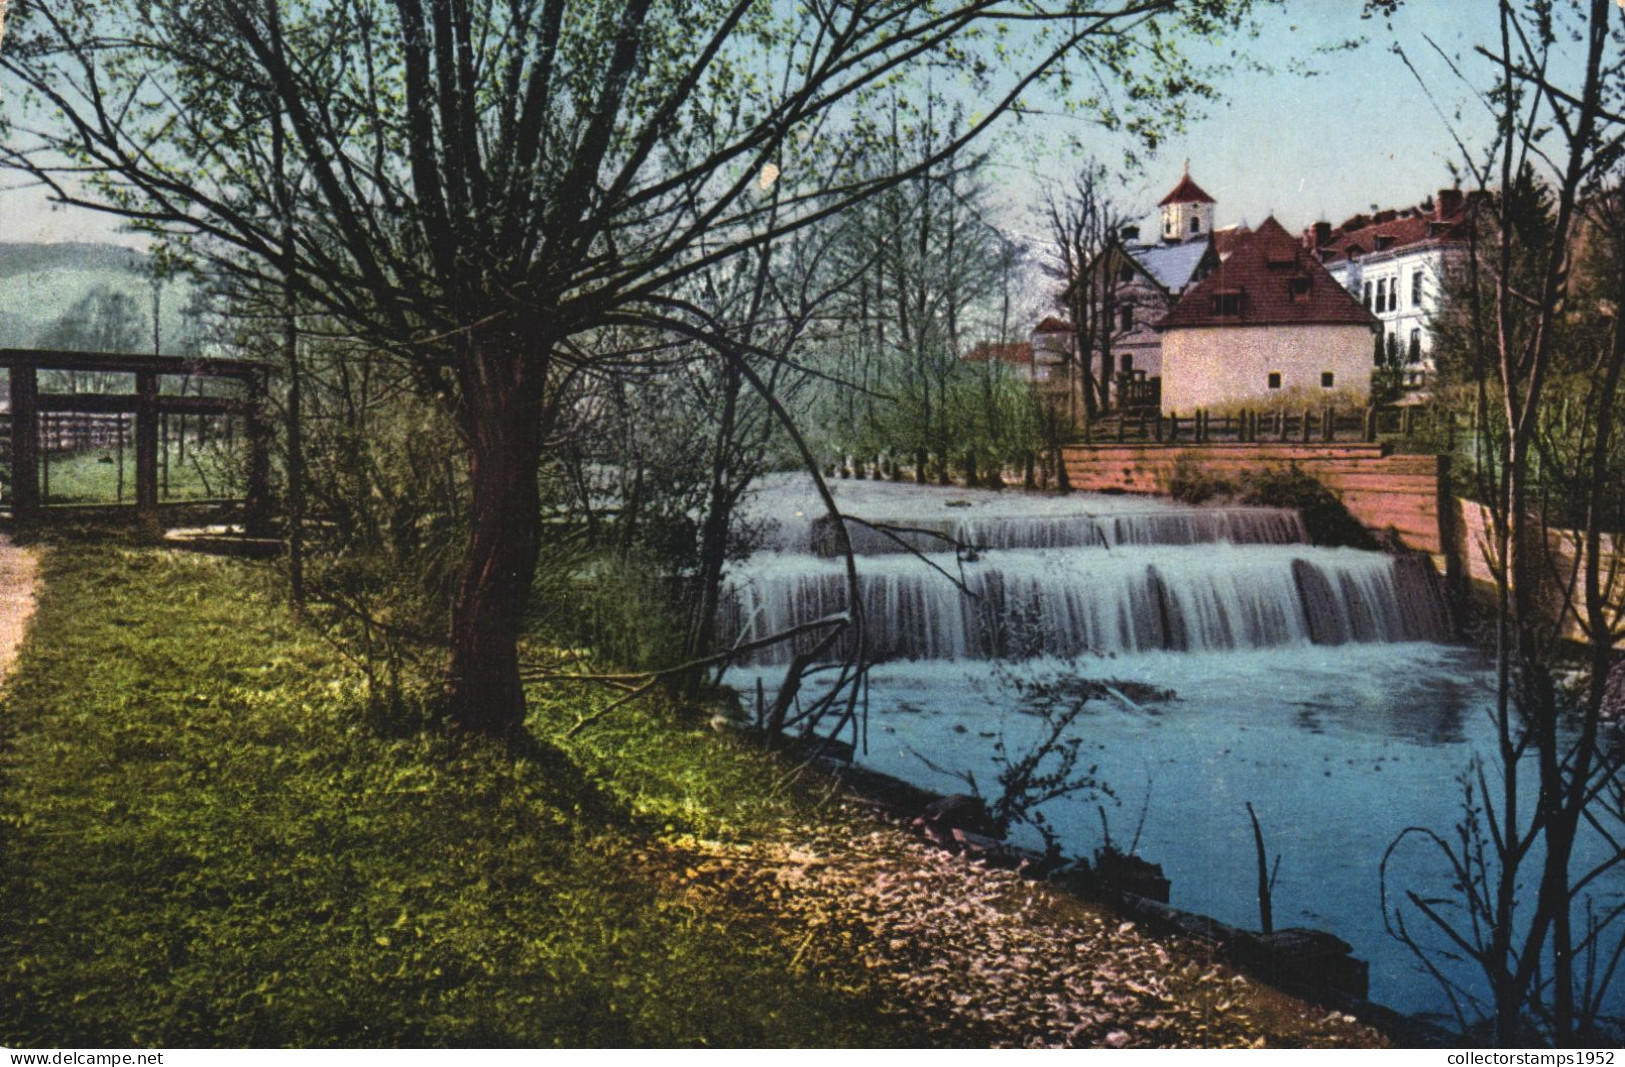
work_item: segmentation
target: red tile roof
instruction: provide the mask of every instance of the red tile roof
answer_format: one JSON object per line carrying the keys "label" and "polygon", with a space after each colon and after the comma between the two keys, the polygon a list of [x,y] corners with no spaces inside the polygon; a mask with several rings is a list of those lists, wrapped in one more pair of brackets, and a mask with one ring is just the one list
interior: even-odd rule
{"label": "red tile roof", "polygon": [[1234,325],[1345,324],[1376,327],[1379,320],[1352,297],[1302,245],[1271,216],[1255,230],[1237,237],[1231,254],[1201,282],[1189,289],[1159,325],[1159,329]]}
{"label": "red tile roof", "polygon": [[1222,258],[1228,257],[1234,249],[1241,238],[1250,232],[1243,224],[1214,230],[1211,236],[1217,254]]}
{"label": "red tile roof", "polygon": [[1159,202],[1159,207],[1174,203],[1185,203],[1196,202],[1217,203],[1214,199],[1192,180],[1187,172],[1177,186]]}
{"label": "red tile roof", "polygon": [[980,342],[965,351],[962,357],[964,361],[981,362],[999,362],[1026,367],[1034,362],[1034,350],[1031,342],[1013,342],[1009,343],[989,342]]}
{"label": "red tile roof", "polygon": [[1034,334],[1069,334],[1073,331],[1071,325],[1064,320],[1054,316],[1048,316],[1039,323],[1033,330]]}
{"label": "red tile roof", "polygon": [[[1448,211],[1442,211],[1427,203],[1404,209],[1379,211],[1373,216],[1358,213],[1331,230],[1329,238],[1318,247],[1325,262],[1337,262],[1350,256],[1403,248],[1429,240],[1465,240],[1474,200],[1473,194],[1458,195]],[[1313,244],[1313,228],[1305,232],[1306,242]],[[1448,191],[1440,194],[1442,203]]]}

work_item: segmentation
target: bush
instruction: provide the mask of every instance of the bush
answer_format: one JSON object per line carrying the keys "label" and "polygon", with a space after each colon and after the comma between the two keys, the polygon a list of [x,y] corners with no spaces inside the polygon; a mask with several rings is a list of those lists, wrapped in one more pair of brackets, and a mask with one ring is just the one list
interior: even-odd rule
{"label": "bush", "polygon": [[1211,472],[1186,452],[1176,456],[1173,470],[1163,488],[1176,501],[1190,505],[1199,505],[1217,497],[1229,497],[1237,491],[1235,484]]}
{"label": "bush", "polygon": [[1348,512],[1338,497],[1312,476],[1293,466],[1285,469],[1269,468],[1245,472],[1240,489],[1239,502],[1251,506],[1290,508],[1298,511],[1314,545],[1343,546],[1365,549],[1378,548],[1377,542],[1361,523]]}
{"label": "bush", "polygon": [[1299,511],[1313,544],[1371,549],[1378,547],[1376,539],[1346,509],[1339,498],[1316,479],[1295,466],[1284,468],[1264,468],[1245,471],[1237,483],[1214,474],[1188,453],[1180,453],[1163,487],[1174,500],[1191,506],[1223,499],[1250,506],[1285,508]]}

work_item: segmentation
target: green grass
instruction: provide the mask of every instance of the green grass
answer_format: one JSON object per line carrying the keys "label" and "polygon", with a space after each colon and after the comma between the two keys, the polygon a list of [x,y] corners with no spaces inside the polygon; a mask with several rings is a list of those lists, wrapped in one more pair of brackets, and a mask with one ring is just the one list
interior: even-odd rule
{"label": "green grass", "polygon": [[[718,905],[697,905],[649,869],[684,834],[745,838],[819,816],[780,765],[659,705],[628,705],[572,741],[568,768],[434,731],[393,738],[367,724],[360,678],[284,612],[261,573],[235,562],[134,548],[62,543],[47,551],[39,614],[0,711],[0,1040],[5,1046],[826,1045],[918,1043],[923,1031],[877,1010],[879,992],[837,965],[793,966],[798,932],[763,923],[736,927]],[[555,737],[584,710],[580,693],[535,700],[537,734]]]}
{"label": "green grass", "polygon": [[[47,504],[98,504],[133,503],[135,498],[135,454],[133,446],[127,444],[123,451],[123,483],[120,495],[118,451],[112,446],[71,452],[50,453],[48,474],[42,476],[41,486]],[[240,487],[230,486],[231,476],[227,470],[229,455],[221,451],[223,446],[198,447],[190,445],[185,448],[170,446],[167,490],[160,465],[160,499],[165,500],[195,500],[220,498],[240,492]]]}

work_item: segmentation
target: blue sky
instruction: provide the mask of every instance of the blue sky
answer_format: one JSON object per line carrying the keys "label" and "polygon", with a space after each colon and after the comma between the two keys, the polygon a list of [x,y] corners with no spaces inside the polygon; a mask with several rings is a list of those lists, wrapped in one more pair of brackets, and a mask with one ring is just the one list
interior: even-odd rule
{"label": "blue sky", "polygon": [[[1360,19],[1360,0],[1299,0],[1268,16],[1257,39],[1235,44],[1281,69],[1292,59],[1313,71],[1240,72],[1222,81],[1225,97],[1182,135],[1173,134],[1139,173],[1125,176],[1117,196],[1124,209],[1143,209],[1154,218],[1156,203],[1178,182],[1186,158],[1196,181],[1217,200],[1216,225],[1257,224],[1272,212],[1293,233],[1322,217],[1335,223],[1358,211],[1411,205],[1451,182],[1450,164],[1461,161],[1450,129],[1453,125],[1469,144],[1483,144],[1493,131],[1482,106],[1428,42],[1429,38],[1448,54],[1460,54],[1460,70],[1481,82],[1493,74],[1486,61],[1470,54],[1474,40],[1495,30],[1494,4],[1479,0],[1409,0],[1391,21]],[[1009,167],[1011,187],[1064,174],[1070,162],[1050,157],[1035,167]],[[1123,144],[1108,135],[1079,130],[1079,135],[1108,167],[1123,159]],[[1392,46],[1402,45],[1436,99],[1437,108]],[[1326,51],[1338,42],[1365,39],[1351,50]],[[1038,236],[1031,222],[1016,227]]]}
{"label": "blue sky", "polygon": [[[1449,163],[1460,158],[1446,124],[1391,46],[1397,41],[1406,48],[1446,112],[1465,111],[1460,126],[1469,142],[1482,142],[1489,125],[1464,86],[1425,42],[1429,36],[1449,53],[1461,53],[1465,71],[1481,80],[1491,74],[1486,62],[1468,55],[1473,40],[1494,31],[1494,4],[1488,0],[1408,0],[1391,22],[1360,19],[1360,0],[1295,0],[1267,14],[1258,38],[1226,44],[1209,55],[1218,60],[1233,46],[1281,68],[1274,73],[1238,72],[1220,83],[1226,97],[1182,135],[1172,135],[1141,172],[1124,177],[1117,201],[1153,214],[1156,201],[1177,182],[1187,157],[1194,177],[1217,201],[1217,224],[1256,223],[1272,212],[1292,231],[1323,217],[1336,222],[1354,212],[1412,204],[1450,182]],[[91,213],[48,208],[36,192],[0,192],[0,240],[136,240],[116,234],[114,221]],[[1035,240],[1042,235],[1030,209],[1041,181],[1062,176],[1076,161],[1070,152],[1004,151],[997,181],[1004,193],[1004,225]],[[1054,146],[1073,133],[1104,163],[1121,166],[1124,143],[1099,130],[1075,125],[1039,139]],[[1365,38],[1357,48],[1327,53],[1326,47],[1353,38]],[[1314,71],[1312,76],[1285,69],[1293,59]]]}

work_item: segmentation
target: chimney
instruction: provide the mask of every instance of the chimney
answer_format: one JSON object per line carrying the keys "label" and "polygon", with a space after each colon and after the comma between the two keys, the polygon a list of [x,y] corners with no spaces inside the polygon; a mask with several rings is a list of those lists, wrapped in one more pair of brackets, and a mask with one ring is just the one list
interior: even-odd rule
{"label": "chimney", "polygon": [[1122,227],[1121,232],[1121,238],[1126,243],[1137,243],[1139,240],[1140,228],[1138,225],[1127,225]]}
{"label": "chimney", "polygon": [[1435,220],[1441,222],[1445,222],[1460,211],[1462,204],[1462,192],[1458,189],[1440,189],[1437,195]]}
{"label": "chimney", "polygon": [[1312,228],[1312,239],[1308,247],[1312,250],[1317,250],[1329,244],[1332,236],[1332,226],[1330,222],[1325,220],[1315,222]]}

